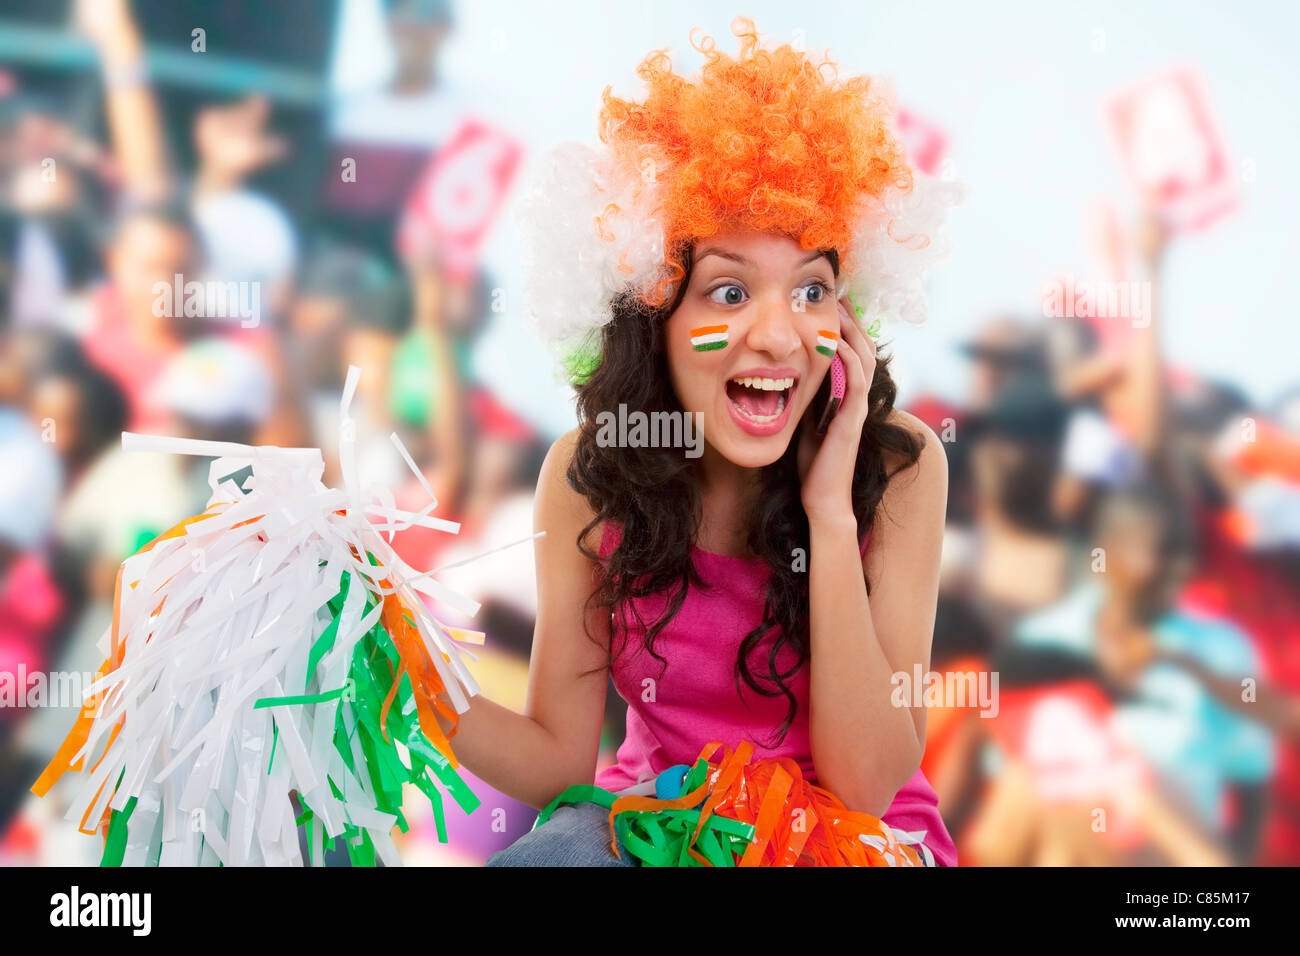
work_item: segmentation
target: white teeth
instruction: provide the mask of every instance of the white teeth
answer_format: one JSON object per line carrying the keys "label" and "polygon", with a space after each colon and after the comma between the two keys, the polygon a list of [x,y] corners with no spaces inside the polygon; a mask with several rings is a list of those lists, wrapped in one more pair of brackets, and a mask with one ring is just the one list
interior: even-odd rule
{"label": "white teeth", "polygon": [[794,386],[795,381],[794,377],[776,378],[749,376],[738,376],[730,380],[743,386],[762,390],[777,391],[781,393],[777,398],[777,409],[774,414],[761,416],[748,413],[740,405],[732,402],[738,413],[750,421],[761,424],[774,421],[782,414],[786,406],[787,396],[784,392]]}
{"label": "white teeth", "polygon": [[775,379],[759,377],[738,377],[731,379],[744,386],[764,390],[771,390],[782,391],[792,387],[794,383],[793,377]]}

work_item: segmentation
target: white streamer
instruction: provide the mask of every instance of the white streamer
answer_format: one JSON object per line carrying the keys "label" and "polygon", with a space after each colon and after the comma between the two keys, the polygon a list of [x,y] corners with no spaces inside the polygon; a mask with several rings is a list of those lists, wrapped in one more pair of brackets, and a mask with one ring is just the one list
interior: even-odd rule
{"label": "white streamer", "polygon": [[[297,791],[322,824],[314,830],[316,863],[324,835],[339,836],[347,823],[366,831],[386,865],[401,864],[390,837],[395,817],[380,810],[367,773],[351,773],[333,743],[339,701],[254,708],[257,699],[326,692],[344,684],[355,646],[380,620],[383,596],[396,592],[406,606],[455,709],[462,714],[480,689],[462,659],[468,655],[424,605],[422,593],[464,614],[476,614],[479,604],[409,567],[390,547],[392,532],[419,525],[457,534],[460,524],[430,516],[436,499],[416,513],[399,509],[387,488],[369,491],[364,499],[358,486],[351,405],[360,372],[351,367],[341,401],[339,457],[345,488],[336,491],[322,485],[323,460],[319,449],[260,447],[123,433],[126,450],[210,456],[208,516],[124,562],[118,603],[121,664],[93,684],[87,695],[102,695],[83,753],[88,771],[67,816],[97,820],[107,806],[120,811],[136,798],[127,829],[124,865],[302,865],[290,792]],[[338,593],[344,571],[350,573],[332,649],[307,673],[312,648],[332,619],[325,604]],[[395,434],[396,448],[433,500],[431,486]],[[360,766],[364,756],[353,734],[351,758]],[[229,478],[252,466],[242,489]],[[111,652],[111,628],[99,644],[107,657]],[[369,521],[383,519],[388,541]],[[379,604],[365,613],[367,596]],[[355,729],[349,708],[344,722]]]}

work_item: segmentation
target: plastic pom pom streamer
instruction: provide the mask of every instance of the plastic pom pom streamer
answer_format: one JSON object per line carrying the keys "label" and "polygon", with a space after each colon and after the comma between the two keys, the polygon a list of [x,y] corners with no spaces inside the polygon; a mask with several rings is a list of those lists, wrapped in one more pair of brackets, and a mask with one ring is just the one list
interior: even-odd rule
{"label": "plastic pom pom streamer", "polygon": [[[76,723],[32,790],[42,796],[68,771],[85,771],[67,817],[105,840],[102,865],[302,865],[297,828],[306,825],[309,862],[320,866],[326,846],[341,838],[353,865],[401,865],[390,832],[407,826],[401,811],[403,784],[417,786],[432,803],[440,839],[446,840],[443,791],[468,814],[480,803],[457,773],[458,764],[448,739],[478,686],[466,668],[457,642],[480,643],[483,635],[444,626],[425,608],[421,592],[469,616],[479,605],[404,564],[389,545],[395,532],[416,524],[456,533],[458,524],[429,516],[437,501],[418,512],[399,512],[386,488],[360,497],[349,408],[360,372],[352,368],[344,391],[340,459],[345,488],[333,491],[322,484],[323,460],[316,449],[283,449],[123,435],[125,448],[214,456],[209,481],[213,493],[204,513],[185,520],[127,558],[119,570],[112,623],[100,645],[106,657]],[[414,466],[395,435],[399,453]]]}
{"label": "plastic pom pom streamer", "polygon": [[798,763],[788,758],[753,758],[754,744],[743,740],[735,751],[717,742],[707,744],[688,773],[674,767],[659,776],[655,797],[613,793],[590,784],[570,787],[540,813],[536,825],[541,826],[561,804],[591,801],[610,809],[611,849],[618,856],[620,841],[641,866],[669,867],[678,866],[925,866],[921,853],[930,854],[914,835],[900,832],[872,815],[849,810],[829,791],[804,781]]}

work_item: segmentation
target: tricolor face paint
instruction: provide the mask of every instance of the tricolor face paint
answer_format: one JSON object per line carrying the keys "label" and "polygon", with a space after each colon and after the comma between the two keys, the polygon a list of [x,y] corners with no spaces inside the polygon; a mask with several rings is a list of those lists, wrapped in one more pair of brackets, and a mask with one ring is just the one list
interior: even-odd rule
{"label": "tricolor face paint", "polygon": [[819,329],[817,333],[817,339],[816,350],[820,353],[827,356],[834,356],[837,352],[839,336],[836,331],[823,329]]}
{"label": "tricolor face paint", "polygon": [[701,352],[723,349],[727,345],[728,325],[709,325],[690,329],[691,344],[694,351]]}
{"label": "tricolor face paint", "polygon": [[[722,232],[696,244],[692,254],[692,269],[677,306],[667,319],[664,337],[672,386],[682,410],[703,413],[705,457],[710,448],[725,460],[745,468],[765,467],[783,455],[826,371],[827,361],[816,352],[819,328],[837,329],[838,302],[832,296],[836,280],[834,260],[824,253],[815,254],[787,236],[769,231],[739,229]],[[803,308],[792,308],[792,290],[810,290],[799,301]],[[813,286],[823,287],[821,296],[811,292]]]}

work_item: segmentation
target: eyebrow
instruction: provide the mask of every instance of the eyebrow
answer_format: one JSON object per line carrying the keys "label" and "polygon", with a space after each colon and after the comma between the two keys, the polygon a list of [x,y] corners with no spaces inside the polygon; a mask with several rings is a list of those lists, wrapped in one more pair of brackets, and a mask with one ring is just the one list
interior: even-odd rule
{"label": "eyebrow", "polygon": [[[695,257],[697,263],[709,256],[717,256],[743,265],[752,266],[754,262],[741,254],[713,248],[707,248]],[[827,251],[819,250],[813,252],[798,263],[797,267],[802,266],[828,255]]]}

